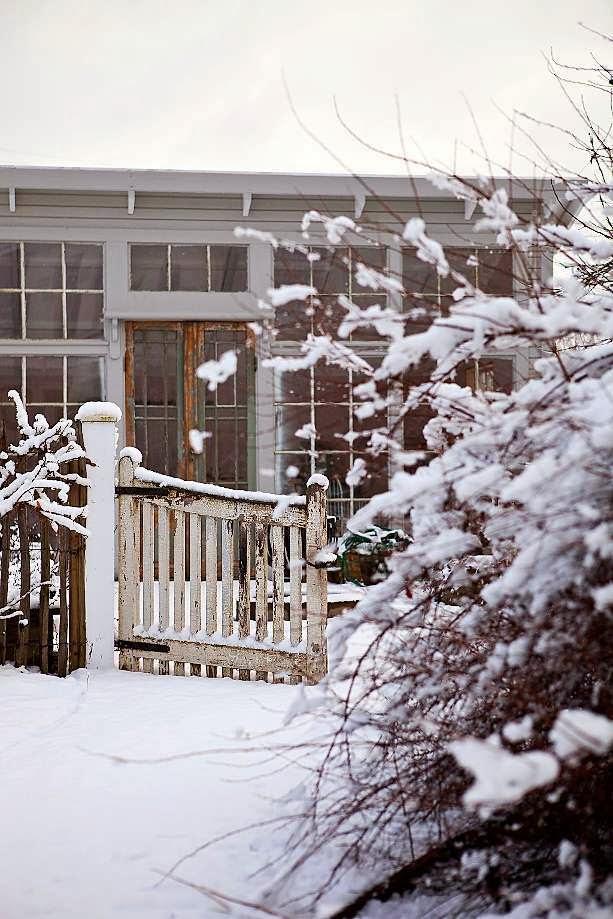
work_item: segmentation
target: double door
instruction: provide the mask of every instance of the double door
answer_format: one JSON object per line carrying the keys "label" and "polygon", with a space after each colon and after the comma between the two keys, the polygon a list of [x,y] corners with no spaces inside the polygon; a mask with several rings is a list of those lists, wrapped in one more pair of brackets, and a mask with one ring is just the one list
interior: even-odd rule
{"label": "double door", "polygon": [[[192,322],[134,322],[126,324],[125,388],[126,396],[126,441],[141,450],[145,467],[175,477],[213,483],[232,488],[246,489],[255,485],[255,353],[252,333],[244,324]],[[237,353],[237,372],[212,390],[196,374],[198,366],[206,361],[219,359],[229,349]],[[189,431],[193,429],[206,432],[202,453],[195,452],[190,445]]]}

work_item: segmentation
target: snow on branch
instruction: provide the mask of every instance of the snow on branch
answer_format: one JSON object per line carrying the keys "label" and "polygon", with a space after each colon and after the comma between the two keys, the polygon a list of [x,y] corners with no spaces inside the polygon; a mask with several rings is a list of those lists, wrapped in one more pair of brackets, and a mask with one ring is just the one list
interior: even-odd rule
{"label": "snow on branch", "polygon": [[77,519],[85,516],[86,509],[68,505],[70,488],[77,477],[64,466],[85,456],[84,450],[77,441],[72,421],[63,418],[51,427],[42,414],[37,414],[32,422],[19,394],[12,389],[8,395],[15,405],[20,440],[0,453],[0,517],[5,516],[21,504],[31,506],[52,522],[52,527],[61,526],[87,536],[87,530]]}

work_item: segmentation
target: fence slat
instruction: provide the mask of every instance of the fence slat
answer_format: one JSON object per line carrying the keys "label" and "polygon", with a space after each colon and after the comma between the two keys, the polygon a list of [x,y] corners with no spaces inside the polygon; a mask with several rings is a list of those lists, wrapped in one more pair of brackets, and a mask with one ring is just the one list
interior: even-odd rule
{"label": "fence slat", "polygon": [[325,635],[327,615],[327,576],[325,568],[319,566],[317,555],[326,543],[326,488],[316,481],[307,483],[306,569],[307,609],[307,648],[308,678],[310,682],[317,682],[325,673],[327,669],[326,639]]}
{"label": "fence slat", "polygon": [[289,562],[290,590],[290,640],[292,645],[298,644],[302,639],[303,624],[302,619],[302,572],[303,564],[302,531],[297,527],[290,527],[290,558]]}
{"label": "fence slat", "polygon": [[[159,627],[162,632],[169,628],[169,601],[170,561],[169,530],[169,510],[161,505],[158,509],[158,581],[159,603]],[[159,673],[167,675],[169,671],[168,661],[159,661]]]}
{"label": "fence slat", "polygon": [[[0,570],[0,608],[4,608],[7,604],[8,600],[9,574],[10,568],[10,530],[13,517],[12,513],[9,513],[2,518],[1,524],[2,528]],[[3,619],[0,622],[0,664],[4,664],[7,658],[7,620]]]}
{"label": "fence slat", "polygon": [[[201,583],[202,579],[201,568],[201,517],[197,514],[189,514],[189,532],[190,546],[189,553],[190,575],[190,633],[193,636],[201,630]],[[190,675],[201,676],[201,665],[191,663],[190,668]]]}
{"label": "fence slat", "polygon": [[[217,632],[217,519],[207,516],[205,528],[206,536],[206,631],[209,636]],[[207,676],[216,677],[216,668],[207,667]]]}
{"label": "fence slat", "polygon": [[[71,530],[68,536],[69,558],[69,668],[69,673],[86,665],[85,581],[85,541],[82,535]],[[83,507],[87,502],[86,487],[75,482],[70,487],[69,502],[72,506]],[[87,473],[84,457],[71,464],[70,471],[85,479]],[[77,421],[76,428],[78,442],[83,446],[81,426]]]}
{"label": "fence slat", "polygon": [[20,610],[17,653],[16,662],[18,666],[27,666],[29,662],[29,638],[30,630],[29,626],[30,612],[31,567],[30,562],[30,550],[28,530],[28,508],[24,503],[18,506],[17,517],[18,521],[20,569]]}
{"label": "fence slat", "polygon": [[[233,520],[227,519],[221,522],[222,582],[222,636],[227,637],[233,633],[233,554],[234,550],[233,541]],[[233,677],[232,669],[222,668],[222,676]]]}
{"label": "fence slat", "polygon": [[[267,531],[265,523],[261,521],[256,521],[255,528],[255,570],[256,592],[256,641],[264,641],[267,637],[268,596]],[[267,673],[257,671],[256,679],[267,680]]]}
{"label": "fence slat", "polygon": [[[175,523],[173,553],[174,608],[173,624],[175,632],[182,632],[185,626],[185,514],[181,511],[175,511]],[[185,676],[185,670],[184,662],[177,661],[174,665],[174,675]]]}
{"label": "fence slat", "polygon": [[[154,508],[151,503],[144,501],[142,507],[142,559],[143,581],[143,627],[146,631],[152,627],[154,615],[154,551],[155,547],[154,540],[155,533],[154,528]],[[143,658],[143,672],[153,673],[153,660]]]}
{"label": "fence slat", "polygon": [[[238,639],[247,637],[250,633],[250,607],[251,601],[250,597],[251,575],[251,523],[246,517],[240,517],[238,523],[239,544],[238,549],[238,578],[239,582],[238,603]],[[239,669],[239,680],[250,680],[250,672],[246,669]]]}
{"label": "fence slat", "polygon": [[68,612],[67,579],[68,557],[67,549],[68,535],[64,527],[60,527],[58,537],[59,595],[59,607],[60,611],[59,620],[58,653],[58,676],[65,677],[68,671]]}
{"label": "fence slat", "polygon": [[272,565],[272,612],[273,616],[272,627],[272,642],[276,644],[284,640],[284,530],[282,526],[272,524],[271,531]]}
{"label": "fence slat", "polygon": [[[134,497],[125,494],[119,496],[119,554],[118,577],[119,619],[119,638],[128,641],[133,639],[133,628],[140,620],[140,561],[139,557],[140,517],[140,505]],[[122,456],[119,463],[119,484],[124,487],[134,486],[134,462],[131,456]],[[139,670],[139,661],[137,657],[122,651],[119,656],[119,669]]]}

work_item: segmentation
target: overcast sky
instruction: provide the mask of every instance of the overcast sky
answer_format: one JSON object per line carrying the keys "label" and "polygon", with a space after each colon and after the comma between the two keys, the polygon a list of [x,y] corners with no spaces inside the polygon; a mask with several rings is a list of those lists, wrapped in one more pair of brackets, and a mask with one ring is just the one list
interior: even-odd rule
{"label": "overcast sky", "polygon": [[[400,152],[396,96],[409,155],[444,160],[468,171],[484,168],[466,148],[478,144],[465,96],[476,117],[492,159],[509,165],[509,125],[496,106],[511,114],[515,107],[557,123],[568,123],[568,106],[548,72],[542,55],[552,49],[565,62],[589,64],[589,50],[597,50],[613,68],[613,49],[578,26],[578,19],[598,30],[613,33],[613,0],[343,0],[44,0],[0,0],[0,67],[2,71],[0,159],[6,163],[309,172],[353,170],[379,173],[403,171],[401,164],[364,148],[345,131],[334,112],[333,96],[349,126],[367,142],[396,153]],[[290,110],[284,79],[298,114],[331,153],[307,136]],[[556,154],[568,157],[564,143],[551,135]],[[529,163],[515,160],[514,172],[530,173]]]}

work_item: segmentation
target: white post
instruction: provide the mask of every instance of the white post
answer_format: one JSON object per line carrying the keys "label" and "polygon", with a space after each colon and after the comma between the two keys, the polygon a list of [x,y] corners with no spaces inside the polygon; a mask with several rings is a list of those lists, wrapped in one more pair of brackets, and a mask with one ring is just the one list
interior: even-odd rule
{"label": "white post", "polygon": [[106,669],[114,667],[114,610],[115,606],[114,563],[115,542],[114,537],[115,518],[114,511],[115,461],[118,436],[116,427],[121,419],[121,410],[113,403],[89,402],[81,406],[75,418],[81,422],[85,452],[92,465],[87,465],[87,476],[89,483],[86,525],[90,535],[86,538],[85,565],[86,641],[86,666],[92,669]]}

